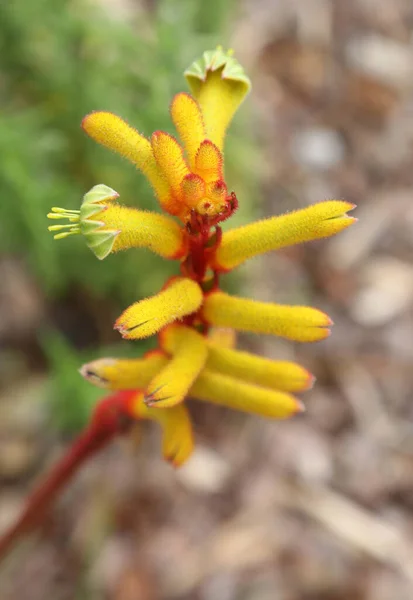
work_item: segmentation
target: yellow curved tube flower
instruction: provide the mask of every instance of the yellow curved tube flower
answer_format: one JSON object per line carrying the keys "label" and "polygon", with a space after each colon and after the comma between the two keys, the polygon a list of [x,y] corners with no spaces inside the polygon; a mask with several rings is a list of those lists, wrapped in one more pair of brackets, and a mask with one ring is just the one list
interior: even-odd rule
{"label": "yellow curved tube flower", "polygon": [[200,286],[189,278],[176,278],[164,289],[156,295],[133,304],[122,313],[115,323],[115,327],[125,339],[143,339],[156,333],[167,325],[184,317],[194,312],[201,306],[203,295]]}
{"label": "yellow curved tube flower", "polygon": [[207,296],[202,307],[202,316],[211,325],[223,327],[228,327],[238,330],[256,333],[270,334],[301,342],[311,342],[324,339],[330,335],[328,327],[332,325],[332,321],[325,313],[313,308],[302,306],[289,306],[265,303],[249,299],[234,297],[217,290]]}
{"label": "yellow curved tube flower", "polygon": [[190,394],[195,398],[237,410],[270,418],[283,419],[304,411],[304,406],[297,398],[285,392],[272,390],[249,384],[231,377],[205,369],[201,374],[191,389]]}

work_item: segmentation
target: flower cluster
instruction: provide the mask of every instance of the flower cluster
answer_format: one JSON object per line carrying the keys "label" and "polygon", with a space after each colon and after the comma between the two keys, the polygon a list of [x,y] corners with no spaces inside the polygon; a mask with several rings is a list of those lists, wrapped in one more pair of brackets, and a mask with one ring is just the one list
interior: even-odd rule
{"label": "flower cluster", "polygon": [[[147,177],[165,214],[144,211],[118,204],[118,193],[104,185],[98,185],[85,195],[79,211],[53,208],[48,218],[69,220],[67,224],[50,226],[57,239],[80,233],[98,258],[103,259],[111,253],[131,248],[146,248],[166,259],[176,260],[181,272],[169,280],[157,294],[134,303],[120,315],[114,326],[125,339],[138,340],[157,334],[159,347],[142,358],[97,360],[83,366],[79,372],[91,383],[113,391],[96,408],[90,424],[63,465],[58,465],[51,483],[46,482],[40,494],[41,502],[49,501],[81,461],[139,419],[157,420],[163,431],[163,456],[178,467],[191,455],[193,447],[192,430],[184,400],[188,396],[251,413],[273,418],[285,418],[303,410],[303,405],[293,394],[310,388],[314,379],[306,369],[290,361],[274,361],[235,349],[235,331],[244,331],[275,335],[302,342],[322,340],[329,335],[332,322],[328,316],[316,308],[274,304],[229,295],[220,289],[221,276],[255,256],[290,245],[334,235],[352,224],[355,219],[346,215],[355,205],[339,200],[325,201],[307,208],[223,232],[219,224],[230,217],[238,207],[237,195],[225,184],[223,149],[225,133],[235,112],[250,89],[250,83],[242,68],[232,55],[219,49],[207,52],[185,72],[191,93],[179,93],[171,100],[170,113],[181,142],[165,132],[155,131],[149,140],[116,115],[108,112],[94,112],[83,118],[82,127],[91,138],[129,160]],[[31,503],[10,537],[15,536],[34,522],[35,511]]]}

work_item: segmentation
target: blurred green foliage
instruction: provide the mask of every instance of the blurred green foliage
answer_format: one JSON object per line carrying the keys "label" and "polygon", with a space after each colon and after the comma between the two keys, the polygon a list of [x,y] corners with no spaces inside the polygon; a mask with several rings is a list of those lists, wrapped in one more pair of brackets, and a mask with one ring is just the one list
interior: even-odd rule
{"label": "blurred green foliage", "polygon": [[[91,4],[83,0],[16,0],[0,3],[0,195],[0,252],[22,257],[47,298],[55,303],[79,289],[90,299],[108,299],[115,308],[123,309],[128,304],[159,289],[167,275],[178,272],[178,265],[143,251],[130,251],[99,261],[76,236],[56,243],[48,232],[46,215],[52,206],[78,208],[84,193],[97,183],[105,183],[119,192],[121,202],[157,210],[156,202],[146,181],[131,165],[88,139],[79,126],[84,115],[96,109],[110,110],[120,115],[148,136],[158,128],[174,133],[167,108],[173,94],[186,88],[182,71],[203,51],[226,41],[233,14],[233,2],[225,0],[164,0],[143,3],[121,17],[121,3],[114,0]],[[242,113],[237,118],[226,145],[226,169],[229,186],[237,192],[242,208],[242,220],[248,221],[252,215],[251,191],[254,181],[248,174],[253,167],[254,150],[249,142]],[[72,387],[70,373],[76,378],[77,356],[66,341],[57,335],[41,342],[51,363],[62,397],[74,397],[80,391]],[[69,418],[68,427],[77,426],[77,416]]]}
{"label": "blurred green foliage", "polygon": [[[26,258],[41,284],[49,293],[56,294],[77,283],[99,294],[109,294],[123,304],[154,291],[164,281],[166,269],[177,268],[146,252],[132,252],[110,257],[101,264],[76,237],[57,244],[47,232],[46,214],[53,204],[77,209],[84,193],[97,183],[105,183],[118,191],[122,202],[156,208],[153,196],[143,177],[130,165],[88,139],[79,128],[83,116],[94,109],[106,109],[121,115],[138,129],[148,135],[157,129],[172,130],[167,108],[173,94],[186,87],[181,72],[199,53],[222,38],[221,27],[232,5],[224,0],[209,2],[210,11],[205,11],[204,1],[176,0],[162,1],[154,14],[140,11],[139,19],[118,23],[96,8],[75,0],[42,0],[32,3],[22,0],[0,4],[0,68],[2,73],[0,127],[0,193],[1,197],[0,252],[18,253]],[[247,165],[236,164],[231,160],[231,180],[240,178]],[[203,18],[210,15],[212,10],[219,18],[205,29]],[[236,146],[233,142],[227,149],[228,157]]]}

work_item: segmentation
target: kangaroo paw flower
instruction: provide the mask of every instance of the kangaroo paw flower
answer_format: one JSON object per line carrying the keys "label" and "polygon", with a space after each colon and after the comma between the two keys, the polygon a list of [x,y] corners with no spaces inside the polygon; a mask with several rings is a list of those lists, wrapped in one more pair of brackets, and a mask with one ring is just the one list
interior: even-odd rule
{"label": "kangaroo paw flower", "polygon": [[287,361],[274,361],[257,356],[249,353],[216,346],[216,345],[209,343],[209,350],[206,368],[212,371],[220,373],[254,384],[278,390],[298,392],[306,390],[312,387],[315,378],[306,369],[295,363]]}
{"label": "kangaroo paw flower", "polygon": [[220,47],[215,50],[204,52],[202,58],[194,62],[184,73],[192,93],[200,106],[204,120],[207,137],[222,150],[225,132],[237,109],[249,91],[251,86],[250,81],[239,62],[234,58],[230,52],[226,53]]}
{"label": "kangaroo paw flower", "polygon": [[181,465],[191,454],[193,447],[193,432],[184,400],[188,395],[223,406],[266,417],[282,419],[303,411],[303,404],[290,393],[309,389],[314,379],[305,368],[288,361],[274,361],[235,350],[236,331],[271,334],[302,342],[322,340],[329,335],[332,322],[321,310],[303,306],[285,306],[230,296],[220,290],[221,274],[260,254],[287,246],[334,235],[352,224],[356,220],[346,214],[355,207],[347,202],[332,199],[288,214],[270,218],[223,233],[220,224],[234,213],[238,206],[237,196],[226,185],[223,150],[225,133],[236,111],[250,89],[250,81],[231,53],[218,48],[204,53],[185,73],[192,95],[179,92],[172,100],[169,111],[179,139],[163,131],[155,131],[150,138],[145,137],[121,118],[109,112],[94,112],[83,118],[82,127],[92,139],[129,160],[147,177],[161,206],[168,216],[122,206],[117,202],[118,194],[107,186],[97,185],[85,195],[79,211],[53,207],[49,219],[67,221],[49,226],[57,239],[80,234],[98,258],[103,259],[110,253],[131,248],[146,248],[164,258],[180,260],[180,276],[169,280],[158,294],[130,305],[119,317],[114,326],[125,339],[139,340],[158,333],[158,349],[135,359],[98,359],[81,367],[80,372],[88,382],[116,392],[98,404],[88,427],[40,488],[35,491],[20,519],[0,541],[0,557],[16,538],[36,524],[56,494],[85,460],[119,434],[132,431],[137,420],[154,420],[163,431],[163,456],[175,466]]}
{"label": "kangaroo paw flower", "polygon": [[301,402],[293,396],[284,392],[271,390],[249,384],[228,376],[205,369],[201,374],[191,389],[190,394],[196,398],[230,408],[266,417],[280,419],[287,418],[299,412],[303,412],[304,408]]}
{"label": "kangaroo paw flower", "polygon": [[96,111],[90,114],[85,117],[82,122],[82,127],[87,134],[98,143],[119,154],[127,159],[140,169],[150,182],[161,203],[169,196],[169,189],[161,173],[155,160],[150,142],[136,130],[118,116],[109,112]]}
{"label": "kangaroo paw flower", "polygon": [[162,447],[163,453],[163,457],[175,467],[181,466],[190,456],[193,450],[194,444],[192,427],[188,412],[185,406],[181,404],[164,410],[148,407],[144,400],[144,394],[136,395],[131,409],[136,418],[156,421],[162,427],[163,437]]}
{"label": "kangaroo paw flower", "polygon": [[206,134],[201,110],[196,100],[186,93],[179,93],[173,98],[170,109],[172,120],[187,153],[189,165],[192,170],[195,168],[195,158],[201,144],[206,138]]}
{"label": "kangaroo paw flower", "polygon": [[53,225],[48,227],[49,231],[60,231],[53,238],[60,239],[75,234],[81,234],[85,237],[87,245],[99,259],[104,259],[109,253],[134,247],[147,248],[165,258],[175,259],[184,257],[187,251],[187,236],[177,223],[167,216],[122,206],[112,201],[119,196],[116,192],[104,185],[98,185],[85,195],[80,210],[68,210],[54,207],[48,215],[48,219],[66,219],[70,222],[66,225]]}
{"label": "kangaroo paw flower", "polygon": [[301,306],[288,306],[264,303],[258,301],[230,296],[220,291],[216,291],[209,294],[205,300],[202,310],[202,316],[210,324],[215,326],[230,327],[236,330],[248,331],[256,333],[271,334],[297,341],[310,342],[321,340],[329,336],[330,332],[328,327],[332,325],[332,321],[325,313],[313,308]]}
{"label": "kangaroo paw flower", "polygon": [[225,271],[233,269],[249,259],[266,252],[308,241],[331,236],[336,234],[353,224],[357,220],[347,215],[347,212],[354,209],[355,205],[344,201],[332,200],[319,203],[297,211],[263,220],[225,232],[212,260],[212,267],[220,271]]}
{"label": "kangaroo paw flower", "polygon": [[146,388],[155,375],[167,364],[168,359],[164,353],[159,351],[153,351],[143,358],[131,359],[101,358],[88,363],[82,366],[79,371],[86,380],[99,387],[112,390],[127,390],[139,388]]}
{"label": "kangaroo paw flower", "polygon": [[140,301],[127,308],[116,321],[114,328],[118,330],[124,339],[143,339],[156,333],[167,325],[184,317],[196,311],[201,305],[203,298],[202,290],[197,283],[187,278],[177,278],[164,289],[155,296]]}
{"label": "kangaroo paw flower", "polygon": [[172,325],[161,332],[161,345],[164,350],[172,355],[171,359],[163,369],[152,379],[145,392],[145,401],[148,406],[153,406],[157,408],[167,408],[181,403],[204,366],[207,358],[208,349],[205,338],[194,330],[182,325]]}

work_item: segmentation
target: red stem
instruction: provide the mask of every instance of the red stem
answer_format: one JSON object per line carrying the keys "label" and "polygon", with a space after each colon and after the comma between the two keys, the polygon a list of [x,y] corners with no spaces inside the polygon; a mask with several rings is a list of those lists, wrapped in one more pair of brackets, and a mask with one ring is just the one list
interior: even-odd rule
{"label": "red stem", "polygon": [[46,477],[45,481],[37,487],[27,501],[25,509],[17,521],[0,539],[0,561],[4,557],[12,545],[16,541],[25,533],[32,529],[40,523],[56,496],[88,458],[95,454],[105,446],[119,433],[123,433],[131,422],[127,414],[127,405],[131,397],[135,392],[122,392],[103,399],[98,405],[95,411],[90,425],[75,441],[71,447]]}

